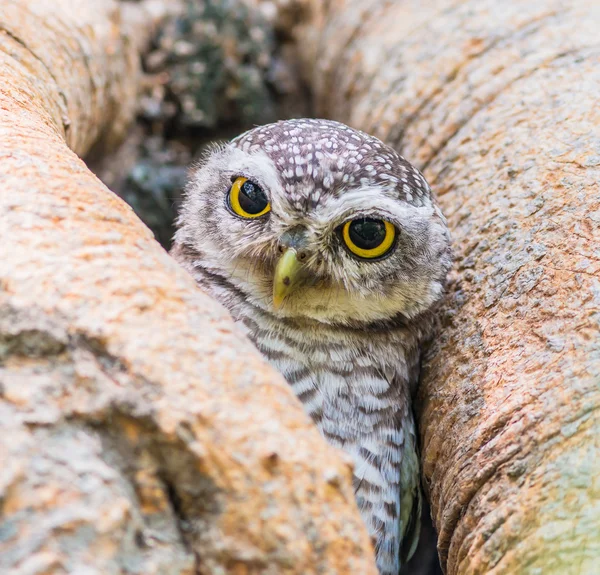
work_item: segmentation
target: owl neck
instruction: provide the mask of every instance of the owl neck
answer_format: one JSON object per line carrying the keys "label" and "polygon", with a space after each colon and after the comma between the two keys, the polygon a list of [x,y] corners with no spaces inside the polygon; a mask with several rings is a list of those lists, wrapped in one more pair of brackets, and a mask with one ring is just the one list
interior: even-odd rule
{"label": "owl neck", "polygon": [[435,315],[433,309],[409,318],[402,313],[398,313],[388,318],[369,321],[351,319],[341,322],[325,322],[306,316],[282,317],[251,303],[247,294],[224,275],[209,269],[204,265],[202,254],[185,242],[176,243],[171,253],[193,276],[200,285],[228,309],[235,319],[245,327],[249,336],[254,340],[257,331],[266,330],[277,337],[296,339],[296,335],[302,333],[306,338],[305,344],[330,343],[337,340],[344,344],[352,342],[353,345],[370,347],[374,337],[377,343],[386,342],[395,349],[415,351],[427,339],[432,331]]}

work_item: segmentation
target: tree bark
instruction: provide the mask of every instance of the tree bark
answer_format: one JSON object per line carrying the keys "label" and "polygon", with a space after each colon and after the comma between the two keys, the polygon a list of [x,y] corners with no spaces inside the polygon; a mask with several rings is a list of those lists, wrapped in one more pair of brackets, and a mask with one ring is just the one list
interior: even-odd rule
{"label": "tree bark", "polygon": [[162,249],[128,207],[104,187],[78,157],[101,143],[113,143],[126,128],[133,112],[137,78],[139,40],[153,19],[137,13],[135,35],[120,6],[111,0],[54,0],[2,0],[0,18],[0,318],[0,572],[10,575],[76,573],[204,574],[213,573],[259,574],[376,573],[369,540],[354,504],[349,464],[325,444],[282,378],[268,367],[221,307],[197,290],[194,282]]}
{"label": "tree bark", "polygon": [[421,168],[437,194],[452,229],[456,259],[441,331],[425,366],[418,402],[424,476],[439,537],[439,554],[448,574],[596,574],[600,550],[600,106],[600,8],[593,0],[560,1],[432,0],[421,2],[374,0],[302,1],[308,15],[298,34],[318,115],[333,117],[381,137]]}

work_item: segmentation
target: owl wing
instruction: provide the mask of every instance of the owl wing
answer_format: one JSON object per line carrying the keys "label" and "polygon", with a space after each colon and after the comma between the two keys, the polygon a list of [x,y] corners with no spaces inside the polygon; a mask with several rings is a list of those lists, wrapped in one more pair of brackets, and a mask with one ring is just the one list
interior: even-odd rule
{"label": "owl wing", "polygon": [[400,532],[401,547],[400,554],[401,566],[409,561],[416,549],[418,544],[421,530],[422,498],[418,449],[415,441],[413,450],[405,449],[402,464],[401,475],[400,518],[398,527]]}
{"label": "owl wing", "polygon": [[420,471],[416,431],[407,380],[400,380],[392,374],[379,371],[380,379],[387,382],[386,388],[363,395],[346,398],[343,405],[352,406],[353,413],[343,413],[342,405],[338,402],[334,409],[326,410],[337,415],[337,420],[329,422],[333,428],[348,430],[348,421],[355,422],[354,433],[347,433],[341,446],[352,455],[355,462],[355,485],[357,502],[374,541],[380,575],[398,575],[400,566],[410,559],[416,548],[420,533],[422,498],[420,486]]}
{"label": "owl wing", "polygon": [[408,362],[406,374],[398,374],[393,367],[384,368],[381,374],[390,384],[390,389],[397,391],[395,401],[399,409],[395,414],[393,427],[396,432],[394,436],[400,438],[396,446],[400,453],[400,508],[398,520],[398,526],[400,545],[400,564],[403,565],[410,560],[416,549],[419,541],[421,529],[422,499],[420,463],[417,432],[411,402],[412,397],[415,393],[420,371],[420,354],[415,354],[412,362]]}

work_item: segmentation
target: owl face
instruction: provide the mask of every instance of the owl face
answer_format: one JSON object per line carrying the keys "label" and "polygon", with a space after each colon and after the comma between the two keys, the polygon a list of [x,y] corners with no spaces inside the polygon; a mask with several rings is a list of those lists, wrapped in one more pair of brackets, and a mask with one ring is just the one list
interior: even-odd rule
{"label": "owl face", "polygon": [[432,306],[441,296],[450,261],[449,236],[445,221],[432,199],[429,185],[414,167],[379,140],[338,123],[324,120],[291,120],[256,128],[207,154],[192,173],[181,212],[176,241],[191,246],[198,255],[197,265],[243,292],[247,302],[280,317],[308,318],[327,323],[353,324],[386,320],[399,315],[410,318]]}

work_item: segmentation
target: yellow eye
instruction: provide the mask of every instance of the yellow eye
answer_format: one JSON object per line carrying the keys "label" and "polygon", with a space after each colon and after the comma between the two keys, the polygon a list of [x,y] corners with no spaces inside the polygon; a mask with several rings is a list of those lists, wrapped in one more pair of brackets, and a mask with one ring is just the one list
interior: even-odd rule
{"label": "yellow eye", "polygon": [[257,218],[269,212],[270,210],[270,204],[265,193],[258,185],[244,177],[238,177],[233,183],[230,189],[229,196],[229,205],[232,211],[237,215],[244,218]]}
{"label": "yellow eye", "polygon": [[368,218],[361,218],[346,222],[342,228],[342,233],[343,239],[347,247],[352,253],[361,258],[370,259],[379,258],[385,255],[390,251],[394,244],[396,235],[396,230],[393,224],[383,220]]}

